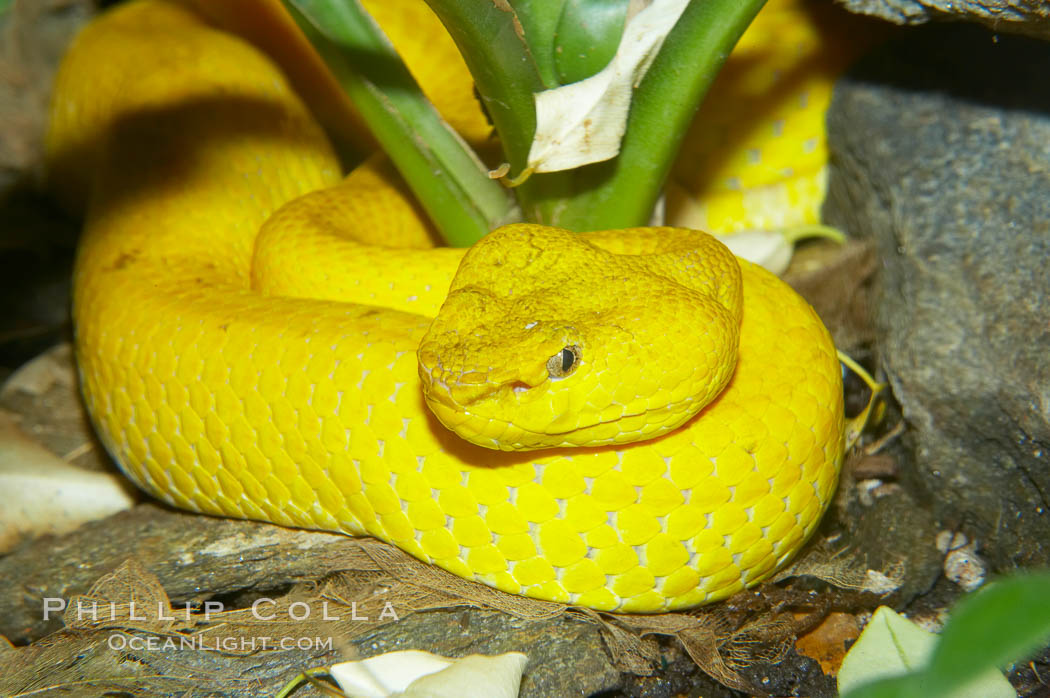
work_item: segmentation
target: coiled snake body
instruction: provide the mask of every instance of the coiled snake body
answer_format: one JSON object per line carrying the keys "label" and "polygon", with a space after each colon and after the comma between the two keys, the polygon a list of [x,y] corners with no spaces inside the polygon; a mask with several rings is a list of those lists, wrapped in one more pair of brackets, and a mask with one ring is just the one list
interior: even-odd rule
{"label": "coiled snake body", "polygon": [[610,610],[652,612],[693,606],[727,596],[772,574],[811,535],[835,487],[845,441],[839,366],[829,335],[810,307],[771,274],[735,258],[705,234],[674,228],[575,234],[531,224],[500,228],[469,251],[431,248],[429,229],[383,167],[371,161],[344,180],[325,136],[274,65],[244,42],[209,27],[180,4],[146,0],[116,9],[80,36],[58,77],[49,142],[54,180],[69,199],[86,204],[86,226],[73,280],[77,352],[86,403],[107,448],[134,482],[175,507],[380,538],[451,572],[513,593]]}

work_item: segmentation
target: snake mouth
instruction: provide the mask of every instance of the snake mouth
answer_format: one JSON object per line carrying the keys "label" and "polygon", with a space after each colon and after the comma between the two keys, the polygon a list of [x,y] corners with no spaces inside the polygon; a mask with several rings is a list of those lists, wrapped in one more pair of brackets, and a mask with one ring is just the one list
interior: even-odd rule
{"label": "snake mouth", "polygon": [[518,397],[525,395],[536,388],[542,386],[545,381],[534,385],[520,379],[508,382],[498,382],[494,381],[476,382],[457,380],[450,381],[442,377],[436,377],[430,372],[430,381],[424,384],[428,397],[432,397],[454,409],[460,409],[469,407],[489,398],[503,394],[509,394]]}
{"label": "snake mouth", "polygon": [[479,403],[488,399],[509,396],[519,400],[547,384],[548,377],[545,370],[542,375],[527,376],[518,371],[505,370],[501,371],[489,368],[462,370],[448,370],[437,360],[432,366],[420,360],[419,373],[427,399],[434,399],[454,409],[463,409]]}
{"label": "snake mouth", "polygon": [[[690,398],[665,406],[628,413],[616,418],[603,420],[599,418],[576,423],[573,427],[566,429],[549,429],[556,419],[546,424],[526,425],[490,414],[482,414],[456,402],[443,389],[427,394],[430,409],[442,424],[468,442],[490,449],[508,451],[592,447],[626,444],[660,435],[679,428],[694,419],[696,410],[689,405],[696,400]],[[517,390],[517,386],[501,386],[506,389]],[[524,385],[520,388],[527,391],[530,386]]]}
{"label": "snake mouth", "polygon": [[[543,398],[549,391],[536,389],[552,386],[546,378],[534,383],[516,376],[513,380],[493,381],[490,371],[450,371],[438,364],[431,367],[419,363],[425,399],[431,411],[443,425],[470,443],[495,450],[534,450],[552,448],[593,447],[626,444],[668,433],[687,423],[710,401],[691,396],[653,407],[643,406],[614,417],[601,415],[599,410],[570,414],[563,412],[542,417],[529,406],[536,399],[535,407],[549,404]],[[525,411],[514,416],[515,405]]]}

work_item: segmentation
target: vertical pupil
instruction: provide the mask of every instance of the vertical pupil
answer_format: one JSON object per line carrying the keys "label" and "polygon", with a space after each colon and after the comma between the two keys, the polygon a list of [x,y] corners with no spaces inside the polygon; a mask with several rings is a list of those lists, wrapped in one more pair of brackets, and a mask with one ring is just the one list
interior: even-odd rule
{"label": "vertical pupil", "polygon": [[567,372],[572,366],[575,360],[575,355],[570,349],[566,348],[562,349],[561,364],[562,372]]}

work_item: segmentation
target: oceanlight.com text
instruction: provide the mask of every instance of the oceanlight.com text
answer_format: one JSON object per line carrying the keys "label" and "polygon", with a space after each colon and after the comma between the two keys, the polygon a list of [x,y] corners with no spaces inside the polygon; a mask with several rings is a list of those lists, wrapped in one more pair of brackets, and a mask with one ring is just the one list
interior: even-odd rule
{"label": "oceanlight.com text", "polygon": [[135,636],[122,633],[112,633],[106,641],[110,649],[116,651],[163,651],[186,650],[215,651],[234,653],[248,653],[279,650],[286,651],[294,650],[309,651],[333,651],[333,637],[275,637],[263,636],[253,637],[188,635],[166,636]]}

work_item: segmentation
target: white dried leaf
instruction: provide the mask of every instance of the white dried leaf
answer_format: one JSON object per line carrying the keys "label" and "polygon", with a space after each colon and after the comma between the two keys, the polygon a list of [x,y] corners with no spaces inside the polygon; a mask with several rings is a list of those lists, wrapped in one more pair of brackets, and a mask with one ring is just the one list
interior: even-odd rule
{"label": "white dried leaf", "polygon": [[761,266],[775,274],[780,275],[786,270],[792,258],[794,247],[794,240],[790,239],[780,231],[767,231],[753,230],[723,235],[714,235],[735,255]]}
{"label": "white dried leaf", "polygon": [[516,698],[519,693],[522,673],[527,662],[526,655],[519,653],[507,653],[496,656],[471,655],[457,660],[445,670],[415,680],[404,693],[404,698],[460,698],[466,695],[483,695],[489,698]]}
{"label": "white dried leaf", "polygon": [[[928,663],[938,639],[938,635],[926,631],[886,606],[881,606],[876,611],[856,642],[845,656],[837,678],[839,693],[844,695],[853,690],[876,680],[923,670]],[[973,681],[944,698],[1016,698],[1016,693],[1000,671],[993,668],[983,673]],[[974,638],[975,643],[981,638]]]}
{"label": "white dried leaf", "polygon": [[866,574],[866,580],[862,590],[868,592],[883,595],[889,594],[899,589],[901,585],[901,581],[892,578],[878,571],[869,569]]}
{"label": "white dried leaf", "polygon": [[73,530],[86,522],[100,519],[133,506],[135,499],[127,481],[115,473],[93,472],[71,465],[26,436],[4,415],[0,414],[0,488],[7,503],[0,508],[0,553],[10,551],[20,540],[46,534],[62,534]]}
{"label": "white dried leaf", "polygon": [[688,0],[654,0],[627,22],[616,54],[603,70],[584,80],[535,94],[537,127],[528,157],[527,169],[536,172],[560,171],[610,159],[618,154],[625,129],[634,87],[641,81],[667,36],[688,4]]}
{"label": "white dried leaf", "polygon": [[467,695],[482,695],[494,698],[516,698],[519,692],[522,673],[527,662],[526,655],[512,652],[494,656],[472,655],[458,659],[452,659],[417,650],[391,652],[366,659],[335,664],[330,669],[330,675],[350,698],[457,698]]}

